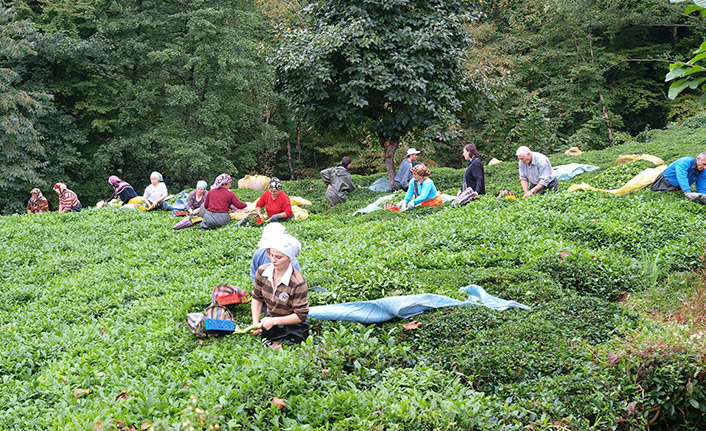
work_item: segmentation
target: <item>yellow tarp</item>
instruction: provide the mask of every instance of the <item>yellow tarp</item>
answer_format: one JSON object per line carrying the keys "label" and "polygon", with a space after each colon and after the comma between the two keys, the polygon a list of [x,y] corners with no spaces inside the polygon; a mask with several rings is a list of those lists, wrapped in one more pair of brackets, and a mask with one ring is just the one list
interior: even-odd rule
{"label": "yellow tarp", "polygon": [[661,165],[665,162],[660,158],[647,154],[638,155],[636,154],[630,154],[628,155],[619,155],[615,162],[615,166],[619,166],[624,164],[630,162],[638,160],[645,160],[651,162],[656,165]]}
{"label": "yellow tarp", "polygon": [[583,154],[583,150],[582,152],[578,147],[571,147],[571,148],[565,151],[564,154],[568,156],[573,156]]}
{"label": "yellow tarp", "polygon": [[246,188],[263,191],[268,189],[269,183],[270,178],[266,176],[260,175],[247,175],[238,181],[238,188]]}
{"label": "yellow tarp", "polygon": [[251,213],[252,212],[232,212],[228,215],[230,215],[231,220],[240,220],[244,219],[247,215]]}
{"label": "yellow tarp", "polygon": [[495,158],[492,158],[488,164],[488,166],[491,166],[500,163],[502,163],[502,161]]}
{"label": "yellow tarp", "polygon": [[295,196],[290,196],[290,201],[291,205],[305,206],[306,205],[313,205],[311,204],[313,203],[308,200],[301,197]]}
{"label": "yellow tarp", "polygon": [[308,218],[308,211],[296,205],[292,205],[292,211],[296,220],[304,220]]}
{"label": "yellow tarp", "polygon": [[581,190],[589,190],[614,194],[617,195],[621,195],[644,188],[652,184],[656,179],[667,167],[665,164],[657,167],[645,169],[629,181],[624,185],[618,189],[613,190],[597,189],[585,183],[571,185],[567,190],[570,192]]}

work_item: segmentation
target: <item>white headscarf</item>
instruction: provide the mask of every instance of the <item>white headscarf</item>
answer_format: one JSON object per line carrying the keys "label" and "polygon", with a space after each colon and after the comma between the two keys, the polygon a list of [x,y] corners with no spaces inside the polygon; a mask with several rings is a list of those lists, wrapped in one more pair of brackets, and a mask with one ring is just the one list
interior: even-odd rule
{"label": "white headscarf", "polygon": [[286,255],[291,260],[295,258],[297,254],[301,251],[301,243],[297,239],[292,236],[288,234],[283,234],[276,237],[269,238],[262,247],[276,250]]}
{"label": "white headscarf", "polygon": [[286,230],[285,226],[280,223],[271,222],[263,228],[262,236],[258,244],[258,248],[267,248],[267,244],[271,242],[280,236],[286,234]]}

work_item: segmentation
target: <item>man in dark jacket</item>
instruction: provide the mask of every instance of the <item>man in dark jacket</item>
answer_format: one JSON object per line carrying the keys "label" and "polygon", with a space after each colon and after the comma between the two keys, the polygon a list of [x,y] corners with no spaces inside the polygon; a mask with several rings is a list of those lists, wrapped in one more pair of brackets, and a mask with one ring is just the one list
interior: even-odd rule
{"label": "man in dark jacket", "polygon": [[355,188],[348,167],[351,162],[351,158],[347,156],[342,158],[341,165],[322,170],[320,173],[322,179],[327,186],[327,189],[325,195],[332,206],[346,202],[346,192],[352,192]]}

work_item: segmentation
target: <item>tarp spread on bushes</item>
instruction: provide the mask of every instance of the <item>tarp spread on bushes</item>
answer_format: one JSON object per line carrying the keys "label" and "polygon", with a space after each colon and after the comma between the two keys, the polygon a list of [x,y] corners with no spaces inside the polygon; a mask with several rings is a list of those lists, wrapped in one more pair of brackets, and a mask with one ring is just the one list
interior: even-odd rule
{"label": "tarp spread on bushes", "polygon": [[408,318],[435,309],[459,306],[482,305],[491,309],[501,311],[510,308],[530,309],[526,305],[513,301],[508,301],[488,294],[482,287],[475,285],[470,285],[459,289],[469,295],[464,302],[443,295],[431,294],[422,294],[388,297],[370,301],[365,301],[309,307],[309,317],[321,320],[329,320],[350,321],[365,324],[380,323],[396,318]]}
{"label": "tarp spread on bushes", "polygon": [[624,185],[618,189],[611,190],[599,189],[593,187],[585,183],[571,185],[567,190],[570,192],[581,190],[589,190],[613,194],[617,195],[621,195],[650,186],[656,179],[667,167],[665,164],[657,167],[645,169],[629,181]]}
{"label": "tarp spread on bushes", "polygon": [[593,165],[574,163],[569,164],[557,166],[553,168],[554,173],[559,181],[569,180],[583,173],[599,169],[599,167]]}
{"label": "tarp spread on bushes", "polygon": [[373,183],[373,184],[368,187],[369,190],[376,192],[388,192],[390,191],[390,187],[388,178],[386,176],[380,178]]}

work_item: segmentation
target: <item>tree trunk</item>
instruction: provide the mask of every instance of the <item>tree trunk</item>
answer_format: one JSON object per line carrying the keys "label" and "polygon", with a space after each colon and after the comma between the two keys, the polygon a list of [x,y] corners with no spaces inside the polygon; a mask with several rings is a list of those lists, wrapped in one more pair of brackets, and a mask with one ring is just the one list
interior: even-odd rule
{"label": "tree trunk", "polygon": [[384,160],[388,176],[390,187],[392,186],[396,172],[394,158],[395,153],[399,145],[399,137],[391,137],[388,142],[383,135],[379,135],[379,139],[381,147],[383,152]]}
{"label": "tree trunk", "polygon": [[[301,172],[302,168],[302,154],[301,131],[301,126],[300,122],[296,122],[296,136],[297,158],[297,166],[299,171]],[[296,178],[299,179],[301,178]]]}
{"label": "tree trunk", "polygon": [[287,155],[288,165],[290,173],[290,179],[294,180],[295,178],[295,174],[294,170],[293,163],[291,148],[291,143],[288,139],[286,142],[287,148]]}
{"label": "tree trunk", "polygon": [[613,134],[611,124],[609,118],[605,101],[603,94],[600,91],[599,96],[601,101],[603,105],[602,107],[603,109],[603,116],[606,123],[609,139],[612,143],[614,137]]}

